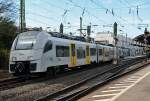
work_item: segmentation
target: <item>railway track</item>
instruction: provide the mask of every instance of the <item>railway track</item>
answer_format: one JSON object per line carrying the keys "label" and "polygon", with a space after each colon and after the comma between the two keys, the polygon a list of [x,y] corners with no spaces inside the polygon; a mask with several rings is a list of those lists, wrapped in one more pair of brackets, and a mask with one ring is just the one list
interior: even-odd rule
{"label": "railway track", "polygon": [[[69,75],[74,74],[81,72],[85,70],[87,70],[87,67],[86,69],[82,68],[84,69],[78,69],[74,71],[68,71],[59,75],[56,76],[58,77],[52,78],[31,78],[28,80],[27,80],[24,78],[16,78],[6,79],[2,81],[0,79],[0,91],[7,90],[8,89],[17,87],[22,86],[28,84],[30,84],[44,81],[49,80],[58,79],[56,78],[61,78],[62,76],[62,78]],[[101,67],[106,68],[110,68],[116,65],[112,65],[108,64],[106,66],[106,64]],[[91,69],[96,69],[94,68],[89,67],[88,70]],[[139,58],[132,61],[138,61],[136,60],[141,59]],[[131,61],[129,58],[127,61]],[[124,64],[126,61],[123,61]],[[98,65],[96,68],[99,67]],[[103,72],[104,71],[100,72],[103,73]]]}
{"label": "railway track", "polygon": [[[0,80],[0,91],[1,91],[17,87],[22,86],[28,84],[39,82],[46,81],[47,80],[51,80],[66,76],[67,75],[71,75],[72,74],[81,72],[85,70],[92,69],[94,68],[89,67],[88,68],[84,69],[86,68],[82,68],[74,70],[71,71],[71,70],[59,73],[61,74],[54,77],[56,78],[52,77],[47,78],[43,77],[31,77],[27,78],[22,76],[23,77],[16,77],[8,78]],[[101,66],[106,66],[110,64],[108,63],[104,64]]]}
{"label": "railway track", "polygon": [[0,91],[5,90],[16,87],[24,85],[29,83],[33,80],[37,78],[38,77],[31,77],[27,79],[26,77],[12,77],[14,78],[10,78],[3,80],[0,81]]}
{"label": "railway track", "polygon": [[[48,80],[51,80],[63,77],[69,75],[81,72],[87,70],[94,69],[94,68],[88,67],[84,68],[79,68],[75,70],[70,70],[62,72],[58,75],[56,75],[54,79],[54,77],[44,78],[46,77],[38,77],[40,78],[36,77],[31,77],[27,79],[26,77],[13,77],[0,80],[0,91],[6,90],[17,87],[22,86],[28,84],[40,82]],[[108,63],[102,64],[102,66],[100,67],[110,66],[110,65],[109,61]],[[96,68],[100,66],[96,66],[95,69]]]}
{"label": "railway track", "polygon": [[[136,59],[134,60],[128,60],[128,62],[126,62],[122,65],[114,66],[114,67],[107,70],[102,73],[97,74],[92,76],[93,77],[88,78],[77,83],[69,86],[65,88],[64,89],[59,91],[52,94],[49,94],[38,99],[35,100],[38,101],[54,101],[52,100],[57,101],[73,101],[84,95],[88,92],[92,90],[98,86],[102,85],[108,82],[109,81],[114,79],[126,73],[120,74],[121,73],[126,69],[131,66],[141,62],[142,61],[144,60],[140,59]],[[129,72],[132,70],[128,71]]]}

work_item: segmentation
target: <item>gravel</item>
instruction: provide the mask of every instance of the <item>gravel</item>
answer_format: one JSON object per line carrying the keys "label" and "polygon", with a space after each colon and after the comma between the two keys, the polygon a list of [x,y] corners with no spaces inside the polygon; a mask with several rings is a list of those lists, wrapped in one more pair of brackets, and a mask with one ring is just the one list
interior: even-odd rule
{"label": "gravel", "polygon": [[68,86],[78,82],[84,79],[93,75],[94,74],[101,72],[105,69],[107,68],[105,67],[99,67],[101,68],[97,68],[91,69],[77,73],[73,74],[58,78],[54,79],[54,78],[49,80],[37,83],[29,84],[22,86],[14,88],[8,90],[0,91],[0,101],[31,101],[36,99],[42,96],[56,92]]}

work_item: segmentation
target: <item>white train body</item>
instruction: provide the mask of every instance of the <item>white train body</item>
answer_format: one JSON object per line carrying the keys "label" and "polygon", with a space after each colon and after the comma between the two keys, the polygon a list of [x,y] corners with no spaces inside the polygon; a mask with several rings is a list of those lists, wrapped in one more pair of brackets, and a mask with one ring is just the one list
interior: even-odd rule
{"label": "white train body", "polygon": [[[53,37],[48,33],[43,31],[42,32],[38,31],[28,31],[30,32],[25,32],[18,35],[14,41],[11,50],[10,54],[9,67],[9,72],[12,73],[41,73],[45,72],[49,69],[60,68],[72,68],[76,67],[90,64],[94,64],[113,60],[114,54],[114,47],[108,46],[92,43],[83,42],[74,40],[65,39],[61,38]],[[121,56],[126,55],[130,52],[129,51],[128,49],[124,50],[119,48],[119,52],[116,52]],[[140,54],[143,52],[141,51],[138,53]]]}

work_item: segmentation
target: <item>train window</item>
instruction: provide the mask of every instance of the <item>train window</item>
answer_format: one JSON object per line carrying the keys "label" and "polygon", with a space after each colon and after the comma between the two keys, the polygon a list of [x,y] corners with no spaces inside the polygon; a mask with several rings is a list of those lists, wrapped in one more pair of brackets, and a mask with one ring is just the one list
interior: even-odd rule
{"label": "train window", "polygon": [[56,57],[69,57],[69,47],[67,46],[56,46]]}
{"label": "train window", "polygon": [[102,49],[99,49],[99,55],[102,55],[102,51],[103,53]]}
{"label": "train window", "polygon": [[105,56],[108,57],[109,55],[109,50],[107,48],[105,51]]}
{"label": "train window", "polygon": [[82,49],[82,47],[79,47],[79,49],[77,49],[77,58],[82,59],[80,58],[85,58],[85,51],[86,50]]}
{"label": "train window", "polygon": [[23,38],[19,38],[16,40],[17,42],[15,46],[15,49],[18,50],[31,50],[36,42],[36,40],[31,38],[25,38],[27,39]]}
{"label": "train window", "polygon": [[96,48],[90,48],[90,54],[91,56],[95,56],[96,54]]}
{"label": "train window", "polygon": [[52,42],[49,40],[45,45],[43,53],[47,52],[52,49]]}
{"label": "train window", "polygon": [[71,44],[71,52],[72,54],[70,55],[75,56],[75,44]]}
{"label": "train window", "polygon": [[56,57],[63,57],[63,48],[60,46],[56,46]]}
{"label": "train window", "polygon": [[81,58],[81,53],[80,49],[77,49],[77,58]]}

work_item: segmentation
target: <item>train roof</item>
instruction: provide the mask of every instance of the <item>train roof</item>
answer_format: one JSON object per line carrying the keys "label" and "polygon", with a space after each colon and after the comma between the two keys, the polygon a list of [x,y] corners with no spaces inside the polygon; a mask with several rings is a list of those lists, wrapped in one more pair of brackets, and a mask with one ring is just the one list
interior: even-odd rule
{"label": "train roof", "polygon": [[[41,34],[51,36],[52,39],[56,41],[60,40],[58,41],[62,42],[65,42],[72,41],[76,43],[78,42],[78,43],[82,44],[86,43],[91,44],[95,44],[97,43],[91,43],[87,42],[85,38],[80,36],[71,36],[66,34],[62,34],[57,32],[52,32],[38,31],[28,31],[26,32],[21,33],[20,32],[19,37],[21,36],[22,37],[26,37],[31,36],[32,37],[36,37]],[[108,47],[114,47],[111,45],[98,44],[99,46]]]}
{"label": "train roof", "polygon": [[87,42],[85,38],[81,36],[73,36],[65,34],[63,34],[56,32],[47,32],[53,37],[55,37],[65,39],[75,40],[78,41]]}
{"label": "train roof", "polygon": [[19,37],[23,37],[30,36],[35,37],[39,35],[40,33],[43,34],[47,34],[52,36],[50,37],[54,37],[64,39],[74,40],[78,41],[87,42],[86,38],[85,38],[81,36],[73,36],[65,34],[63,34],[56,32],[51,32],[37,31],[28,31],[26,32],[21,33],[20,32]]}
{"label": "train roof", "polygon": [[41,32],[37,31],[27,31],[29,32],[24,32],[19,34],[19,36],[36,36]]}
{"label": "train roof", "polygon": [[50,37],[50,40],[55,41],[59,41],[61,43],[65,43],[63,44],[67,43],[71,43],[80,44],[84,44],[95,45],[97,45],[93,43],[89,43],[81,41],[69,39],[65,39],[56,37]]}

